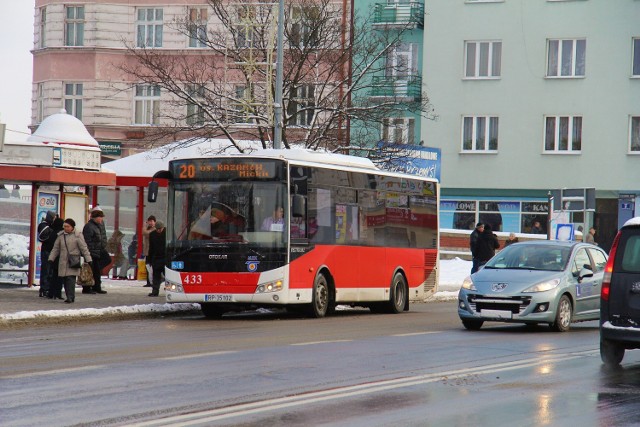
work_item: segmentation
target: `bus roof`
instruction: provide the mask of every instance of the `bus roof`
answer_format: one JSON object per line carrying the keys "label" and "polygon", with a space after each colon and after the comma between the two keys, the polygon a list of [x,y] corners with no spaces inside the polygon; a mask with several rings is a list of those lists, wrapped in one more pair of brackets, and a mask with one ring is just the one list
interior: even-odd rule
{"label": "bus roof", "polygon": [[250,157],[280,159],[296,165],[305,166],[333,168],[338,167],[350,171],[399,177],[416,179],[428,181],[438,181],[434,178],[430,178],[418,175],[414,175],[398,172],[394,172],[378,168],[370,159],[361,157],[306,149],[292,148],[294,149],[266,149],[256,150],[250,153],[231,153],[220,156],[218,155],[212,157],[219,158]]}

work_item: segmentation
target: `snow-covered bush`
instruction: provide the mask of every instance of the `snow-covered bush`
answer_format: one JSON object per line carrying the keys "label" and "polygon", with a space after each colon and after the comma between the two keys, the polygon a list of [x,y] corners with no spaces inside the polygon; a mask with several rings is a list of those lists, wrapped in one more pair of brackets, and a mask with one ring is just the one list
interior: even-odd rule
{"label": "snow-covered bush", "polygon": [[0,266],[3,268],[26,268],[29,258],[29,237],[16,234],[7,233],[7,234],[0,235]]}

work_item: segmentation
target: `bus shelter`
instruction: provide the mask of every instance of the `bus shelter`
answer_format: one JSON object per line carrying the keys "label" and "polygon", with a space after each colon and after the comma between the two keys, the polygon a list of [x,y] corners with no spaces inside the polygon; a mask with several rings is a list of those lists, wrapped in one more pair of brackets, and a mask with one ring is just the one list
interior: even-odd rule
{"label": "bus shelter", "polygon": [[26,236],[28,240],[28,262],[26,270],[28,285],[34,284],[39,264],[37,258],[39,251],[36,232],[39,223],[49,210],[55,211],[63,218],[72,217],[80,227],[87,221],[89,189],[104,186],[112,186],[116,184],[116,177],[114,173],[102,169],[100,163],[100,149],[98,143],[88,132],[81,121],[63,111],[44,119],[35,132],[22,142],[6,142],[0,152],[0,186],[13,185],[14,190],[30,187],[30,196],[22,197],[19,190],[17,197],[3,197],[0,193],[0,234],[10,234],[17,240],[19,235]]}

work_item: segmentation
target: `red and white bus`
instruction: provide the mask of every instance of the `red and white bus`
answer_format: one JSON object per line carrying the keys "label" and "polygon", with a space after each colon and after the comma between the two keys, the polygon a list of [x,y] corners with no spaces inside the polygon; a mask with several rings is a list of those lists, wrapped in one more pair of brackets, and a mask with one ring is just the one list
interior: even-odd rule
{"label": "red and white bus", "polygon": [[333,312],[337,304],[369,307],[372,311],[398,313],[409,309],[409,301],[420,301],[437,288],[439,184],[436,180],[380,170],[365,158],[300,150],[262,150],[252,154],[178,159],[169,162],[169,170],[159,175],[168,178],[167,261],[165,272],[166,299],[170,303],[198,302],[207,317],[220,317],[224,312],[249,308],[276,306],[304,310],[313,317],[322,317]]}

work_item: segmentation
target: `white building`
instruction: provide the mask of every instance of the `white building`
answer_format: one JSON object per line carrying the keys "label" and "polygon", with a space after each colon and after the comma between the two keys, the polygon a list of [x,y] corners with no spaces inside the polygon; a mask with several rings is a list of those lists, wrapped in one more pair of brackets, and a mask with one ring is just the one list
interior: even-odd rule
{"label": "white building", "polygon": [[[426,146],[442,148],[442,228],[461,226],[466,221],[488,220],[499,213],[502,218],[502,231],[528,232],[534,219],[546,220],[546,212],[528,212],[543,210],[549,189],[595,187],[597,200],[595,216],[587,215],[587,223],[593,223],[598,231],[595,240],[608,249],[620,221],[640,211],[636,198],[640,192],[640,0],[440,0],[426,2],[423,77],[425,88],[439,116],[437,121],[423,120],[422,137]],[[484,209],[500,210],[488,216],[483,213]],[[571,221],[583,222],[581,213]]]}

